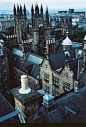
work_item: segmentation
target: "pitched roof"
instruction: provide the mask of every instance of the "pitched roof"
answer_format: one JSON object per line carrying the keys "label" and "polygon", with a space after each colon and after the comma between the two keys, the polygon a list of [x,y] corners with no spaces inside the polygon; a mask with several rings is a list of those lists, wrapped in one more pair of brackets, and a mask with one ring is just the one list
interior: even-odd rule
{"label": "pitched roof", "polygon": [[[15,111],[11,104],[7,101],[1,93],[0,94],[0,117],[2,117],[14,111]],[[12,117],[2,122],[3,123],[20,123],[20,121],[18,117],[19,116],[16,116]]]}
{"label": "pitched roof", "polygon": [[[14,49],[10,58],[11,63],[12,61],[13,66],[24,72],[27,70],[28,70],[28,74],[33,77],[37,79],[39,79],[36,77],[38,77],[40,72],[39,71],[39,66],[42,62],[43,61],[43,57],[36,55],[32,53],[28,53],[25,58],[26,59],[22,60],[22,57],[17,54],[14,53]],[[18,51],[21,52],[23,51]]]}
{"label": "pitched roof", "polygon": [[[82,120],[82,122],[84,122],[86,122],[85,120],[83,121],[83,117],[82,118],[81,115],[81,113],[84,117],[84,115],[86,111],[86,104],[85,106],[86,102],[86,87],[84,87],[80,89],[80,93],[78,94],[77,94],[73,92],[70,93],[62,97],[55,101],[54,106],[50,108],[49,107],[49,111],[48,109],[47,111],[45,107],[41,107],[39,110],[39,113],[40,117],[37,121],[37,122],[41,121],[43,123],[61,123],[63,122],[68,121],[68,118],[72,124],[72,121],[73,123],[72,118],[75,117],[77,116],[77,122],[79,122],[78,116],[81,117]],[[76,114],[75,116],[73,116],[75,115],[71,113],[73,112],[68,112],[68,114],[66,114],[65,107],[67,107],[71,110],[77,113]],[[36,123],[36,120],[35,121]]]}
{"label": "pitched roof", "polygon": [[[65,60],[66,58],[65,53],[68,52],[69,54],[68,58],[69,62],[68,61],[70,69],[74,72],[74,78],[77,79],[77,75],[78,65],[78,59],[76,59],[75,50],[76,49],[72,49],[67,51],[56,52],[52,54],[49,54],[48,56],[50,65],[53,71],[54,70],[55,71],[59,69],[62,70],[61,68],[64,68],[65,64]],[[82,57],[79,61],[79,72],[81,70],[82,66]]]}

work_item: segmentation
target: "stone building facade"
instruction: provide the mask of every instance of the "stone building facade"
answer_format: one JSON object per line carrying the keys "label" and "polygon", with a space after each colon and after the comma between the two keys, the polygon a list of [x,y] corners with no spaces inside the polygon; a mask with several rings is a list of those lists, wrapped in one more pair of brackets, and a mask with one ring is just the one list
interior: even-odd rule
{"label": "stone building facade", "polygon": [[10,93],[9,89],[10,91],[10,84],[11,86],[10,81],[10,75],[9,66],[8,55],[6,50],[0,42],[0,92],[4,94],[5,95]]}
{"label": "stone building facade", "polygon": [[[69,91],[73,90],[77,85],[80,89],[83,85],[84,84],[85,86],[85,81],[82,85],[81,77],[82,79],[84,72],[85,74],[85,59],[86,61],[85,56],[85,51],[84,53],[84,54],[83,54],[81,49],[77,49],[77,51],[76,53],[76,49],[73,49],[72,47],[68,49],[66,48],[65,49],[66,50],[61,51],[46,55],[46,57],[43,62],[41,66],[40,67],[40,77],[42,81],[42,89],[47,92],[55,96],[61,96],[59,95],[63,94],[67,92],[71,92]],[[69,43],[70,43],[70,40],[68,39],[66,37],[65,41],[67,42],[69,40]],[[65,47],[68,47],[69,44],[68,43],[66,43]],[[85,40],[84,38],[84,42],[85,44]],[[62,45],[64,42],[63,40],[63,42]],[[64,45],[63,48],[64,49]]]}

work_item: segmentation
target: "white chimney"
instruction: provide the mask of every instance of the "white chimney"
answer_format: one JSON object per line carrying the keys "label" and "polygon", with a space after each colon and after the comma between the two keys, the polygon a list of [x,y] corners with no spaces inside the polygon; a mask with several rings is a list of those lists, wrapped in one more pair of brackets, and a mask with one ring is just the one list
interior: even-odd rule
{"label": "white chimney", "polygon": [[22,90],[26,90],[28,86],[28,80],[26,75],[22,75],[21,78],[21,84]]}
{"label": "white chimney", "polygon": [[22,75],[21,78],[21,88],[19,89],[19,93],[23,94],[27,94],[31,92],[31,90],[28,86],[28,79],[26,75]]}

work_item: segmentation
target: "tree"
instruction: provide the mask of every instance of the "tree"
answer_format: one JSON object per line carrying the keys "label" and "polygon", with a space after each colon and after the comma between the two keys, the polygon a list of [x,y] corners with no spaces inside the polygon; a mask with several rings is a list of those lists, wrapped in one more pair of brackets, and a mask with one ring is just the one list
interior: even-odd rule
{"label": "tree", "polygon": [[82,43],[82,41],[84,37],[86,34],[86,29],[85,31],[84,27],[79,28],[75,27],[73,30],[72,35],[72,40],[73,42],[77,42]]}

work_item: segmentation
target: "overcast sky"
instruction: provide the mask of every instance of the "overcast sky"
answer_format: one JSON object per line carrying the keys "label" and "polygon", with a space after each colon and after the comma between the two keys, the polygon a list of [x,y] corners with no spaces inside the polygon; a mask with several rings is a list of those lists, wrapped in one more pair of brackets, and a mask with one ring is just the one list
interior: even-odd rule
{"label": "overcast sky", "polygon": [[[37,2],[40,8],[41,2],[45,11],[46,7],[46,5],[48,5],[48,9],[51,10],[62,10],[60,9],[64,10],[68,10],[70,8],[79,9],[86,8],[86,0],[37,0]],[[31,7],[32,3],[35,7],[36,0],[0,0],[0,10],[9,10],[7,9],[11,10],[13,8],[14,4],[17,6],[17,3],[23,5],[24,5],[25,2],[26,8],[27,9],[31,9]]]}

